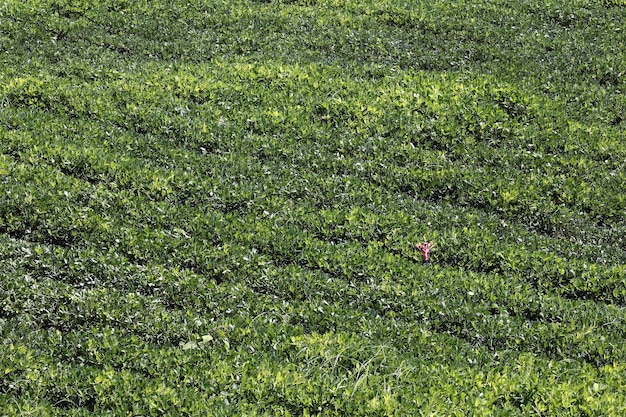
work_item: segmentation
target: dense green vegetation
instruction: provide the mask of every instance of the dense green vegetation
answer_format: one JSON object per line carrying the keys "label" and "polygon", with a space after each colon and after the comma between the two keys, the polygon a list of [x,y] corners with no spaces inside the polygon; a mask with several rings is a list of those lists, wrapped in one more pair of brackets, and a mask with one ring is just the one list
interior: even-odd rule
{"label": "dense green vegetation", "polygon": [[[0,5],[0,416],[191,415],[343,416],[472,415],[620,416],[626,414],[626,102],[626,4],[616,0],[517,1],[333,0],[325,1],[183,0],[4,0]],[[435,241],[430,263],[423,264],[415,243]]]}

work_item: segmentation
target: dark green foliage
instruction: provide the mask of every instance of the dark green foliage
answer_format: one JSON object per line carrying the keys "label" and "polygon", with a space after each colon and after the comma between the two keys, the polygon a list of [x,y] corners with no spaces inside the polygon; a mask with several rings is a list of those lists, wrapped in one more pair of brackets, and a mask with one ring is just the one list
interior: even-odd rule
{"label": "dark green foliage", "polygon": [[[399,415],[624,415],[626,374],[626,161],[624,84],[625,6],[621,1],[266,1],[10,0],[0,7],[0,415],[101,415],[331,415],[342,416]],[[415,243],[435,241],[430,264],[423,264]]]}

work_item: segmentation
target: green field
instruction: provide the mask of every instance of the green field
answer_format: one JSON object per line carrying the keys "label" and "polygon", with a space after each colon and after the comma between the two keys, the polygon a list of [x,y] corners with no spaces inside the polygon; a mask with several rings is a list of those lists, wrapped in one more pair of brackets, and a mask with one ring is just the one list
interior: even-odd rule
{"label": "green field", "polygon": [[[5,0],[0,3],[0,416],[625,416],[626,407],[626,2],[616,0],[471,0],[449,1],[405,0]],[[434,241],[430,263],[423,263],[415,244]]]}

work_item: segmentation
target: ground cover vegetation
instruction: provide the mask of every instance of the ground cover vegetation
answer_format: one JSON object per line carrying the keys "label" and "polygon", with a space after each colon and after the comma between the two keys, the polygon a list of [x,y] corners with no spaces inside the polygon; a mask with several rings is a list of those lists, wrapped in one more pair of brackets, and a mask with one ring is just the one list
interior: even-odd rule
{"label": "ground cover vegetation", "polygon": [[[0,415],[239,415],[306,416],[507,415],[614,416],[626,414],[626,195],[625,84],[626,6],[621,0],[511,1],[332,0],[326,1],[180,0],[5,0],[0,9]],[[427,265],[414,245],[429,241],[435,243]]]}

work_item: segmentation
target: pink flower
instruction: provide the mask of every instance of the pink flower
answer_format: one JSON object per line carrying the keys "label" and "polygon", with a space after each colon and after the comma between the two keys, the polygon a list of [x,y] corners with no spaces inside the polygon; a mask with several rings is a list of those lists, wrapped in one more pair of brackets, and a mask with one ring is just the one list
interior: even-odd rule
{"label": "pink flower", "polygon": [[422,253],[423,261],[425,262],[429,262],[429,260],[430,252],[434,245],[434,242],[430,241],[432,242],[426,242],[420,243],[415,245],[418,250]]}

